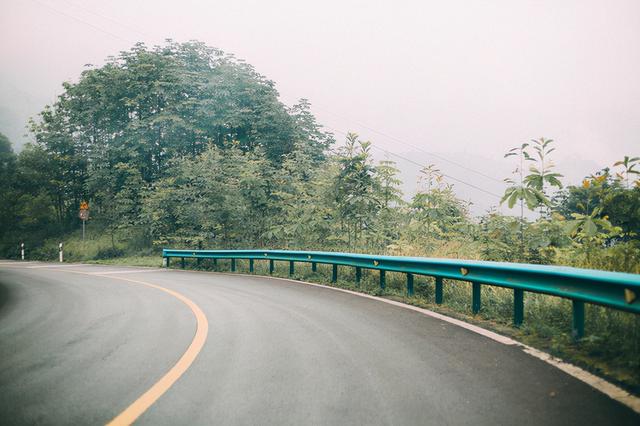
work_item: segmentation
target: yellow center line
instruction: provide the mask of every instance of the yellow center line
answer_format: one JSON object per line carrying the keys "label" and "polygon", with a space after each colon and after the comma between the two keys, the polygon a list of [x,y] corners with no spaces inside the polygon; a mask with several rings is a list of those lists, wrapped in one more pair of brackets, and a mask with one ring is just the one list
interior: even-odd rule
{"label": "yellow center line", "polygon": [[[196,319],[196,331],[191,343],[185,352],[172,368],[159,380],[123,411],[106,424],[110,426],[130,425],[137,419],[152,405],[181,377],[194,361],[202,349],[207,338],[208,332],[208,322],[206,317],[198,305],[185,296],[177,292],[158,285],[143,281],[109,275],[105,275],[102,277],[125,281],[150,287],[164,292],[178,299],[190,308]],[[92,276],[102,276],[95,273],[90,273],[74,270],[64,269],[59,272],[68,272]]]}

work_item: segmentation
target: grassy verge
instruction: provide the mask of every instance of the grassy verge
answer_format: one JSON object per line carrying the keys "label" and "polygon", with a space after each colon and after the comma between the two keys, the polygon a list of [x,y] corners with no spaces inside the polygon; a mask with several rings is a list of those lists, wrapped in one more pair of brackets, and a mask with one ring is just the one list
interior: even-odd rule
{"label": "grassy verge", "polygon": [[157,255],[150,255],[148,256],[131,256],[115,258],[105,259],[95,259],[86,261],[86,263],[100,264],[113,265],[136,266],[145,267],[162,267],[162,258]]}

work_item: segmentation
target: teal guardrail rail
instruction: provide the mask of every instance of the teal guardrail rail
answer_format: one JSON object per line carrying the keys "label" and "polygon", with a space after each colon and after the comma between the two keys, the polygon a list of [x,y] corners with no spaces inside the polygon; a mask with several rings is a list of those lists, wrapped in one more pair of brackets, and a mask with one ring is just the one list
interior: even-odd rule
{"label": "teal guardrail rail", "polygon": [[471,282],[472,288],[472,310],[474,314],[481,310],[481,285],[490,285],[513,289],[514,295],[513,320],[515,326],[520,326],[524,319],[524,293],[529,292],[545,294],[572,300],[573,312],[572,334],[576,340],[584,336],[584,303],[595,304],[640,315],[640,275],[556,266],[448,259],[384,256],[330,252],[273,250],[185,250],[163,249],[163,256],[168,267],[171,258],[181,258],[181,266],[185,268],[185,259],[230,259],[232,272],[236,270],[236,260],[241,259],[249,260],[249,272],[254,272],[254,262],[260,260],[269,262],[269,271],[273,274],[275,261],[289,262],[289,275],[294,275],[296,261],[310,263],[313,271],[317,271],[317,264],[332,264],[332,282],[337,282],[339,266],[355,267],[355,281],[359,284],[363,269],[378,270],[380,287],[384,290],[386,283],[385,272],[397,272],[406,274],[407,294],[412,297],[414,290],[414,274],[435,278],[435,300],[438,305],[443,303],[443,279]]}

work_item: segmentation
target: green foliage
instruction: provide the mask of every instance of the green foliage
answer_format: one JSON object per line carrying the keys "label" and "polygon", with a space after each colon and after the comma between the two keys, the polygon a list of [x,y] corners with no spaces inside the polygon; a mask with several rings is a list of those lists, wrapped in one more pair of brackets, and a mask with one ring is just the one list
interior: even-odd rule
{"label": "green foliage", "polygon": [[[532,210],[540,206],[549,206],[550,204],[545,192],[545,183],[559,187],[563,186],[559,180],[560,174],[552,172],[553,164],[546,158],[556,149],[549,146],[554,141],[541,138],[538,140],[532,140],[532,144],[525,143],[518,147],[510,149],[505,156],[505,158],[514,156],[518,158],[519,164],[513,173],[519,178],[517,181],[510,178],[504,180],[509,184],[500,203],[507,202],[508,207],[512,209],[519,200],[521,207],[521,220],[523,216],[523,207],[526,203],[527,208]],[[530,174],[524,176],[524,161],[537,163],[529,168]],[[527,150],[532,147],[535,152],[535,156],[532,156]]]}
{"label": "green foliage", "polygon": [[[624,171],[616,174],[619,179],[625,181],[627,190],[630,188],[630,180],[632,175],[636,176],[640,175],[640,171],[636,168],[640,166],[640,157],[634,157],[624,156],[623,160],[615,162],[613,165],[614,167],[621,166]],[[640,180],[636,180],[635,183],[637,187],[640,186]]]}
{"label": "green foliage", "polygon": [[541,138],[537,140],[532,140],[532,147],[535,152],[534,160],[537,164],[529,167],[530,174],[524,178],[524,182],[528,187],[540,191],[546,198],[545,191],[545,184],[561,188],[562,184],[559,179],[562,175],[552,171],[554,167],[553,162],[548,159],[548,156],[556,149],[550,146],[554,141],[550,139]]}
{"label": "green foliage", "polygon": [[409,205],[411,216],[409,227],[417,235],[447,239],[451,238],[462,233],[469,223],[468,214],[468,206],[456,197],[452,186],[446,183],[435,165],[428,165],[421,170],[420,187]]}
{"label": "green foliage", "polygon": [[373,230],[376,215],[383,206],[382,201],[378,195],[380,191],[380,183],[376,175],[377,170],[372,163],[370,151],[370,142],[360,141],[356,133],[348,133],[346,143],[337,156],[339,169],[334,181],[335,204],[337,209],[337,217],[347,236],[347,246],[351,248],[357,247],[364,237],[363,233]]}
{"label": "green foliage", "polygon": [[[15,171],[17,158],[13,151],[10,141],[6,136],[0,133],[0,181],[3,183],[0,186],[0,200],[3,200],[0,204],[0,241],[4,241],[4,236],[12,225],[17,219],[16,214],[17,194],[15,189],[16,181]],[[0,246],[0,251],[4,248]]]}

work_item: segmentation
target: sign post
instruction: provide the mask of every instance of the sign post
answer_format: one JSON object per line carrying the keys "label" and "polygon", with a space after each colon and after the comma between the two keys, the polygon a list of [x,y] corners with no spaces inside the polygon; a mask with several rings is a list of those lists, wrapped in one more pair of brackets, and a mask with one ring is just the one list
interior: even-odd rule
{"label": "sign post", "polygon": [[84,242],[85,238],[85,226],[86,222],[89,218],[89,206],[87,202],[83,200],[80,204],[79,216],[82,221],[82,239]]}

